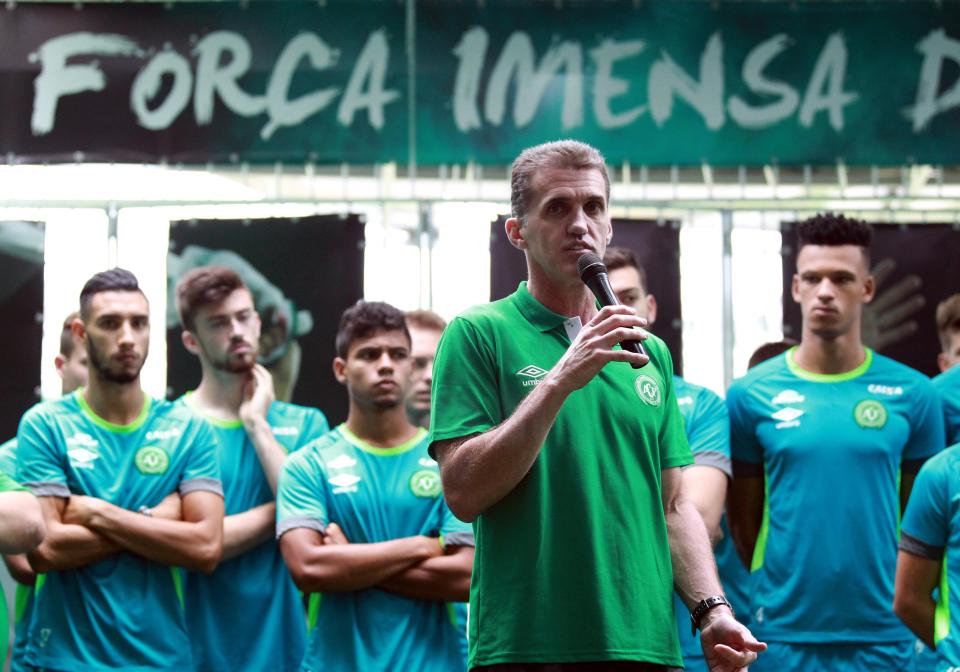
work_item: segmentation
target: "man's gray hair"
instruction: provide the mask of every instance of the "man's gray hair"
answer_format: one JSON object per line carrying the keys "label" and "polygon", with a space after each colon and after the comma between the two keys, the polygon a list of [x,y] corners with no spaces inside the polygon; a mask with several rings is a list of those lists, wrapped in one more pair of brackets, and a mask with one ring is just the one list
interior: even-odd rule
{"label": "man's gray hair", "polygon": [[573,140],[561,140],[542,144],[525,149],[513,162],[511,173],[511,202],[512,216],[525,222],[530,204],[531,187],[534,176],[541,170],[549,168],[570,169],[597,169],[604,179],[607,203],[610,197],[610,183],[605,160],[598,150],[587,144]]}

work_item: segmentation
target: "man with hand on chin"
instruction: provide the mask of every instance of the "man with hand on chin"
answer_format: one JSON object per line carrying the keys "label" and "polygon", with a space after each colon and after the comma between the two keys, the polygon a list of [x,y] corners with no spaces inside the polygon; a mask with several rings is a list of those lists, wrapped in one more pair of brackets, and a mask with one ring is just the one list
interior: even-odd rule
{"label": "man with hand on chin", "polygon": [[279,472],[287,456],[328,431],[327,421],[319,410],[276,401],[271,374],[256,362],[261,323],[254,306],[252,295],[238,274],[227,267],[201,266],[186,273],[177,283],[176,296],[184,347],[199,358],[203,377],[195,392],[183,396],[181,403],[196,411],[211,427],[218,438],[217,459],[221,469],[225,495],[223,555],[219,566],[211,575],[190,571],[186,579],[187,617],[195,661],[198,671],[223,672],[243,669],[280,672],[295,670],[300,666],[306,642],[306,626],[300,597],[274,540],[276,510],[275,495]]}

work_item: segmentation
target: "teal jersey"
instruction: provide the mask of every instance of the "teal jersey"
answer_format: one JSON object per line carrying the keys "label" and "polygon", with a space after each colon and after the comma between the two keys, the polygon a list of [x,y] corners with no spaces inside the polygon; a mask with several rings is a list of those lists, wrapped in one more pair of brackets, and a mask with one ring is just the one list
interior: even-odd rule
{"label": "teal jersey", "polygon": [[[36,495],[67,498],[74,494],[96,497],[133,512],[158,505],[170,492],[178,491],[183,496],[199,490],[223,494],[215,455],[216,441],[210,427],[183,406],[146,397],[141,415],[129,425],[116,425],[96,416],[83,397],[83,389],[59,400],[38,404],[23,416],[17,438],[18,476]],[[35,667],[84,672],[94,672],[109,668],[132,670],[180,670],[193,668],[184,610],[181,571],[125,551],[78,569],[48,572],[35,594],[34,612],[27,641],[27,662]]]}
{"label": "teal jersey", "polygon": [[[387,449],[372,447],[354,436],[343,424],[289,458],[282,471],[278,491],[277,536],[296,528],[307,528],[323,533],[329,523],[338,523],[351,543],[374,543],[418,535],[439,536],[447,546],[474,546],[471,527],[453,517],[442,497],[438,465],[427,454],[427,434],[423,430],[405,444]],[[311,625],[307,650],[301,669],[312,672],[354,670],[416,670],[420,672],[451,672],[467,669],[462,647],[465,634],[451,604],[410,599],[375,588],[365,590],[312,596]]]}
{"label": "teal jersey", "polygon": [[[732,475],[729,441],[729,417],[724,401],[709,389],[689,383],[678,376],[673,377],[677,401],[684,423],[684,428],[693,456],[695,466],[706,466],[716,468],[728,476]],[[703,655],[698,635],[692,635],[688,608],[675,592],[675,608],[681,649],[685,659]],[[724,583],[728,596],[730,592]]]}
{"label": "teal jersey", "polygon": [[947,445],[952,445],[960,442],[960,365],[951,368],[933,378],[932,382],[940,397],[942,403],[945,422]]}
{"label": "teal jersey", "polygon": [[936,644],[937,670],[956,669],[960,664],[960,445],[954,445],[928,461],[918,473],[902,523],[900,549],[916,556],[942,563],[941,579],[937,598],[938,602],[934,618],[934,639]]}
{"label": "teal jersey", "polygon": [[[12,644],[10,663],[10,672],[26,672],[26,640],[33,610],[33,599],[34,587],[17,583],[14,605],[14,640]],[[15,437],[0,445],[0,472],[11,474],[17,474],[16,449],[17,443]]]}
{"label": "teal jersey", "polygon": [[[187,621],[196,669],[204,672],[229,671],[247,669],[261,672],[295,670],[302,660],[306,641],[306,622],[302,601],[275,542],[271,539],[237,557],[222,562],[213,573],[186,572]],[[191,408],[212,425],[217,438],[217,454],[225,495],[225,515],[232,516],[275,500],[252,443],[240,421],[224,421],[204,415],[196,409],[187,395],[178,402]],[[289,454],[329,431],[327,421],[319,410],[276,401],[272,404],[267,418],[276,439]]]}
{"label": "teal jersey", "polygon": [[752,563],[751,630],[761,640],[800,643],[897,642],[914,639],[892,610],[899,514],[899,480],[901,468],[914,473],[922,461],[944,448],[943,424],[939,401],[926,376],[867,349],[864,363],[851,372],[837,375],[813,374],[802,369],[794,362],[794,350],[760,364],[731,386],[727,398],[730,413],[732,455],[746,470],[766,477],[764,516]]}

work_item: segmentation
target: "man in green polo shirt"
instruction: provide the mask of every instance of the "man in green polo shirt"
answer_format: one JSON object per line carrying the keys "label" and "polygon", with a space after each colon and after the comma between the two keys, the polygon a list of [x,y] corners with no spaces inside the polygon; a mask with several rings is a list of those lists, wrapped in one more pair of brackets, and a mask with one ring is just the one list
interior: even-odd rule
{"label": "man in green polo shirt", "polygon": [[[722,594],[703,521],[683,491],[679,468],[692,462],[673,388],[671,357],[662,341],[634,329],[645,324],[629,306],[600,309],[577,275],[577,258],[586,251],[602,256],[613,232],[608,209],[609,181],[603,159],[595,149],[572,140],[525,149],[512,166],[512,216],[505,225],[511,243],[526,254],[529,279],[506,299],[467,310],[447,326],[436,358],[432,404],[432,452],[440,463],[445,497],[455,516],[474,522],[477,548],[471,592],[470,667],[496,670],[596,669],[636,662],[630,669],[667,670],[681,666],[672,601],[673,584],[694,614],[708,662],[715,672],[732,672],[750,664],[764,648],[733,616]],[[626,339],[644,340],[649,358],[615,347]]]}

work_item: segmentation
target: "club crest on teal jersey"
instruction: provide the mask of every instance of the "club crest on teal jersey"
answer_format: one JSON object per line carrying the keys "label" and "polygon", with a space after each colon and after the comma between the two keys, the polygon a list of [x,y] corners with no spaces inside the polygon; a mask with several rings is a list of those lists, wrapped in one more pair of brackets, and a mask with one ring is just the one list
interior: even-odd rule
{"label": "club crest on teal jersey", "polygon": [[884,405],[878,401],[870,399],[858,402],[854,410],[854,416],[855,420],[859,426],[864,428],[879,429],[884,427],[887,421],[888,414]]}
{"label": "club crest on teal jersey", "polygon": [[412,475],[409,483],[411,491],[415,496],[423,498],[434,498],[440,495],[441,489],[441,483],[439,475],[436,471],[424,469],[425,470],[419,470]]}
{"label": "club crest on teal jersey", "polygon": [[137,451],[135,458],[135,464],[137,468],[142,474],[149,475],[158,475],[166,472],[169,465],[169,458],[166,452],[157,446],[146,446]]}
{"label": "club crest on teal jersey", "polygon": [[638,376],[635,380],[635,389],[638,395],[643,402],[651,406],[659,406],[661,403],[661,392],[660,387],[656,381],[651,377],[645,374]]}

